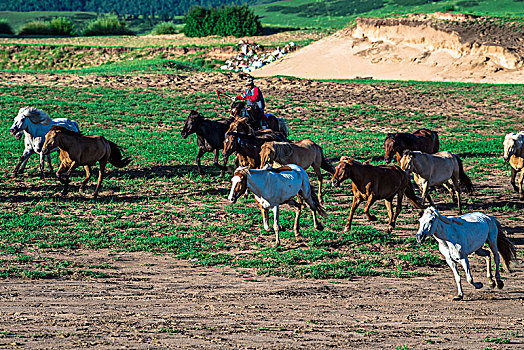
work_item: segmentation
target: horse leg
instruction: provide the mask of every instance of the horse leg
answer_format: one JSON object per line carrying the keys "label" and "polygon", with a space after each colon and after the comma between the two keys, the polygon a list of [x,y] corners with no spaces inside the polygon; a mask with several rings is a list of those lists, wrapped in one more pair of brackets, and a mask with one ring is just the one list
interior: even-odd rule
{"label": "horse leg", "polygon": [[295,202],[294,204],[296,213],[294,225],[294,230],[295,238],[297,241],[300,240],[300,232],[299,234],[300,226],[300,218],[303,202],[300,196],[298,196],[298,202]]}
{"label": "horse leg", "polygon": [[378,218],[374,215],[370,215],[369,211],[371,206],[376,200],[371,192],[368,196],[368,198],[364,211],[367,217],[368,221],[376,221],[377,219]]}
{"label": "horse leg", "polygon": [[473,279],[472,275],[470,270],[469,261],[467,258],[461,259],[459,261],[466,273],[466,275],[467,281],[477,289],[479,289],[483,287],[483,284],[480,282],[474,282]]}
{"label": "horse leg", "polygon": [[40,168],[41,178],[45,178],[45,155],[42,153],[39,154],[40,158],[40,163],[39,161]]}
{"label": "horse leg", "polygon": [[458,175],[457,177],[453,176],[452,179],[453,185],[455,190],[456,198],[457,196],[458,214],[461,215],[462,215],[462,207],[461,198],[460,193],[461,195],[459,180]]}
{"label": "horse leg", "polygon": [[54,172],[52,164],[51,155],[49,154],[46,155],[47,158],[49,169],[52,175],[53,171]]}
{"label": "horse leg", "polygon": [[263,222],[264,229],[267,231],[269,231],[271,230],[269,226],[268,219],[268,209],[262,207],[261,203],[255,198],[255,201],[259,207],[261,211]]}
{"label": "horse leg", "polygon": [[514,168],[510,166],[511,171],[510,182],[515,192],[516,192],[520,193],[519,189],[516,185],[515,180],[517,172]]}
{"label": "horse leg", "polygon": [[82,183],[79,190],[80,193],[84,193],[84,190],[87,183],[91,176],[91,170],[90,166],[86,165],[84,168],[86,173],[86,177]]}
{"label": "horse leg", "polygon": [[445,189],[449,192],[452,199],[453,203],[457,203],[457,200],[455,196],[455,193],[453,185],[449,183],[449,181],[442,184]]}
{"label": "horse leg", "polygon": [[521,169],[521,173],[519,178],[518,185],[519,193],[521,201],[522,200],[524,200],[523,184],[524,178],[524,169]]}
{"label": "horse leg", "polygon": [[197,153],[196,159],[198,170],[200,175],[203,176],[204,176],[204,173],[201,166],[201,157],[204,155],[205,151],[203,149],[199,148],[198,155]]}
{"label": "horse leg", "polygon": [[499,257],[497,242],[492,240],[488,240],[488,244],[493,255],[495,267],[495,276],[497,287],[500,289],[502,289],[504,285],[500,275],[500,266],[499,268],[500,262],[500,255]]}
{"label": "horse leg", "polygon": [[422,191],[422,201],[421,205],[424,206],[424,201],[425,203],[426,196],[428,196],[428,199],[431,205],[431,206],[435,206],[431,198],[428,193],[429,181],[430,180],[428,180],[424,182],[421,187]]}
{"label": "horse leg", "polygon": [[391,233],[395,225],[393,221],[393,217],[392,204],[390,199],[385,199],[385,205],[387,209],[388,217],[389,221],[388,222],[388,226],[387,233]]}
{"label": "horse leg", "polygon": [[355,194],[354,194],[352,206],[350,212],[350,214],[347,220],[344,230],[344,232],[349,232],[351,228],[352,221],[354,214],[355,211],[358,206],[362,201],[362,199],[359,195]]}
{"label": "horse leg", "polygon": [[319,185],[318,192],[318,196],[319,202],[322,206],[323,204],[322,191],[323,176],[322,178],[321,168],[317,165],[313,165],[314,171],[317,177]]}
{"label": "horse leg", "polygon": [[28,160],[32,152],[24,152],[22,156],[21,156],[17,165],[16,165],[12,175],[12,177],[16,177],[18,173],[23,173],[24,170]]}
{"label": "horse leg", "polygon": [[279,232],[280,228],[279,223],[279,206],[277,205],[272,208],[272,209],[274,217],[273,230],[274,228],[275,236],[275,242],[274,246],[276,249],[276,247],[280,246]]}
{"label": "horse leg", "polygon": [[494,288],[496,284],[494,280],[493,279],[491,264],[491,255],[489,251],[485,249],[481,248],[475,252],[477,255],[485,257],[486,262],[487,266],[487,276],[489,283],[490,288]]}
{"label": "horse leg", "polygon": [[[214,156],[214,160],[213,165],[217,167],[221,170],[219,177],[223,177],[225,172],[225,167],[223,168],[222,169],[218,162],[219,154],[219,149],[215,149],[213,150]],[[225,163],[227,162],[227,158],[224,162]]]}
{"label": "horse leg", "polygon": [[107,161],[101,160],[99,162],[99,175],[98,179],[97,186],[93,195],[93,196],[95,199],[98,195],[99,190],[101,186],[102,180],[104,176],[105,166],[106,168]]}
{"label": "horse leg", "polygon": [[450,267],[454,275],[455,280],[457,285],[458,293],[457,297],[453,298],[453,300],[457,301],[463,299],[463,293],[461,285],[461,278],[458,272],[457,266],[455,262],[452,260],[450,256],[446,256],[446,261]]}

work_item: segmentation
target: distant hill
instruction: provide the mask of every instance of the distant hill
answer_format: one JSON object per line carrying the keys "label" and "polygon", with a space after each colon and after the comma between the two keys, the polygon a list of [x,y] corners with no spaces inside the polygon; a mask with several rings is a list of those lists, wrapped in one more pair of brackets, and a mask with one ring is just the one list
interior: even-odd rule
{"label": "distant hill", "polygon": [[184,15],[190,7],[194,5],[211,6],[216,7],[225,4],[241,4],[245,3],[252,4],[258,3],[260,4],[272,2],[276,0],[169,0],[63,0],[59,1],[53,0],[0,0],[0,11],[15,11],[19,12],[42,11],[50,11],[89,12],[102,13],[117,12],[118,14],[141,15],[159,16],[170,17]]}

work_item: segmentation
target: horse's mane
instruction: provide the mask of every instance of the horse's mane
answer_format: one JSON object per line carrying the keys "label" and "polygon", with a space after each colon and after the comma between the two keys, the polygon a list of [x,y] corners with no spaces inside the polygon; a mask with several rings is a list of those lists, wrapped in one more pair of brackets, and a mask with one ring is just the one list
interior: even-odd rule
{"label": "horse's mane", "polygon": [[67,135],[74,136],[83,136],[83,134],[79,132],[73,131],[61,126],[55,125],[53,125],[50,130],[51,131],[56,131],[61,132]]}
{"label": "horse's mane", "polygon": [[413,151],[409,149],[405,149],[403,152],[403,156],[413,156]]}
{"label": "horse's mane", "polygon": [[36,124],[43,123],[41,124],[47,125],[52,122],[52,120],[48,114],[41,110],[34,107],[30,107],[26,106],[27,107],[23,107],[19,110],[19,114],[21,114],[27,117],[35,124]]}

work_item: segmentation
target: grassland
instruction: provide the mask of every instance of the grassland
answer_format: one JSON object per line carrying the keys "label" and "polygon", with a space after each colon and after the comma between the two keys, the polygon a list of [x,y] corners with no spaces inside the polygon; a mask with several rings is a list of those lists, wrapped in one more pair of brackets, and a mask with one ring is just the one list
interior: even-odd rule
{"label": "grassland", "polygon": [[[44,259],[46,252],[81,249],[123,251],[146,251],[173,256],[207,266],[220,265],[255,269],[258,274],[325,279],[375,275],[405,277],[430,273],[428,267],[442,264],[432,241],[420,246],[412,237],[417,225],[416,212],[408,208],[399,218],[395,235],[384,234],[385,212],[383,205],[377,205],[371,210],[381,218],[379,223],[370,225],[360,220],[348,234],[341,233],[349,206],[349,184],[337,189],[326,188],[324,193],[330,215],[324,222],[326,229],[320,232],[312,229],[311,216],[305,215],[303,227],[304,243],[295,243],[291,232],[293,211],[283,210],[281,217],[286,230],[281,233],[283,250],[271,249],[272,235],[263,231],[259,212],[249,195],[233,206],[226,202],[229,178],[217,179],[217,169],[207,167],[208,176],[200,177],[194,164],[196,149],[194,134],[187,141],[180,138],[180,130],[189,110],[196,109],[213,118],[225,115],[225,109],[213,94],[216,87],[240,90],[240,77],[190,69],[181,64],[178,70],[169,72],[164,60],[149,66],[145,72],[138,66],[118,66],[82,71],[62,71],[59,75],[31,72],[2,73],[4,82],[0,87],[0,180],[0,219],[3,229],[0,235],[0,246],[3,262],[0,273],[4,277],[44,278],[76,275],[102,277],[112,274],[110,270],[76,266],[67,261]],[[294,79],[275,78],[261,81],[271,110],[290,121],[293,140],[309,138],[323,146],[327,156],[334,159],[344,154],[381,163],[383,132],[426,126],[440,131],[442,148],[463,155],[469,173],[477,184],[478,195],[466,199],[466,210],[485,209],[502,216],[510,231],[522,225],[523,204],[502,184],[508,171],[500,157],[503,134],[515,130],[516,123],[522,123],[523,85],[491,85],[436,83],[352,81],[344,82],[311,82]],[[27,105],[37,106],[55,117],[68,117],[77,121],[86,134],[101,134],[121,145],[134,161],[128,169],[112,169],[105,180],[101,199],[94,199],[77,194],[76,186],[68,197],[59,196],[61,186],[52,178],[40,179],[35,168],[37,159],[30,161],[28,174],[18,179],[9,179],[10,173],[24,146],[8,134],[8,129],[19,108]],[[447,194],[436,194],[437,201],[448,203]],[[441,204],[446,209],[453,208],[451,204]],[[81,171],[73,177],[80,181]]]}

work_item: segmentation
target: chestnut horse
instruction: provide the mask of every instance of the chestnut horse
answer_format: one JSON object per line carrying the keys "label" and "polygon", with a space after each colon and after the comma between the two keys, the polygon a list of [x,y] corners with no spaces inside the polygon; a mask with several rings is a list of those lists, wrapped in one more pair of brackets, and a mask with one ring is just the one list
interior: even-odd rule
{"label": "chestnut horse", "polygon": [[60,166],[56,173],[57,178],[64,184],[63,194],[67,194],[70,173],[78,166],[84,166],[86,177],[79,188],[82,194],[91,174],[91,166],[99,162],[99,174],[97,186],[93,196],[97,197],[104,174],[105,168],[108,162],[117,167],[122,168],[128,165],[132,160],[128,157],[123,157],[119,146],[99,135],[83,135],[60,126],[54,125],[47,134],[45,142],[42,149],[43,154],[47,154],[56,148],[59,148],[59,158],[61,162]]}
{"label": "chestnut horse", "polygon": [[232,131],[227,132],[222,153],[224,158],[224,165],[231,153],[236,153],[241,166],[246,166],[250,168],[260,168],[261,164],[260,151],[263,144],[270,141],[287,141],[285,135],[279,132],[275,132],[272,130],[267,129],[257,131],[255,135],[251,135]]}
{"label": "chestnut horse", "polygon": [[[364,164],[348,157],[343,156],[336,167],[336,171],[332,179],[332,185],[336,187],[343,181],[349,178],[352,180],[353,201],[349,217],[345,227],[344,232],[348,232],[350,229],[355,210],[362,201],[367,200],[364,211],[369,221],[375,221],[378,219],[373,215],[369,215],[369,210],[372,204],[377,200],[384,199],[388,214],[389,219],[387,232],[390,233],[395,226],[395,222],[402,208],[402,201],[404,194],[416,209],[422,209],[422,205],[419,204],[419,200],[415,193],[408,174],[395,165],[385,165],[375,166],[368,164]],[[397,202],[396,211],[394,215],[392,209],[392,201],[395,195],[397,195]]]}
{"label": "chestnut horse", "polygon": [[412,133],[388,133],[384,144],[385,154],[385,161],[389,164],[395,155],[397,161],[399,164],[404,150],[420,151],[426,153],[432,154],[439,151],[439,140],[437,132],[427,129],[419,129]]}

